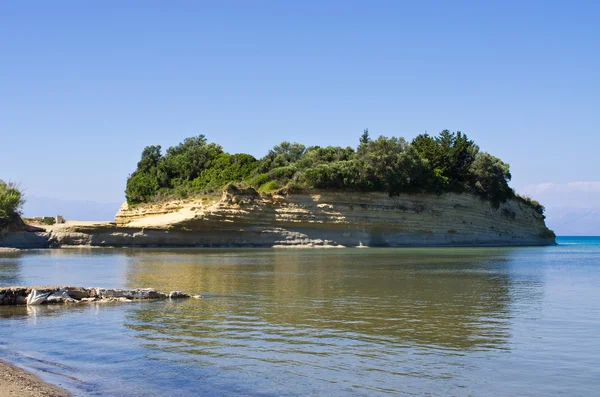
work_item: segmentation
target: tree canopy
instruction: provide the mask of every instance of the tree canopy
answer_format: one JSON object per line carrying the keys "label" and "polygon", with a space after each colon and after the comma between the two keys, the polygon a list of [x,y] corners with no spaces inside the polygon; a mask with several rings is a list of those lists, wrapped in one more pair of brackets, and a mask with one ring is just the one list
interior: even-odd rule
{"label": "tree canopy", "polygon": [[0,223],[10,219],[14,216],[19,214],[22,207],[25,201],[23,193],[19,190],[17,184],[10,182],[6,182],[0,179]]}
{"label": "tree canopy", "polygon": [[244,183],[264,192],[287,186],[299,189],[338,189],[358,191],[381,191],[395,196],[403,192],[426,192],[433,193],[456,192],[470,192],[488,200],[495,206],[516,195],[508,184],[511,178],[509,165],[489,154],[481,151],[478,146],[463,133],[444,130],[437,136],[421,134],[408,143],[404,138],[386,137],[370,138],[368,129],[363,131],[357,148],[333,146],[322,147],[314,146],[307,147],[299,143],[283,142],[275,146],[261,160],[247,154],[231,154],[224,152],[220,145],[208,142],[204,135],[188,138],[178,145],[170,148],[163,155],[160,146],[149,146],[144,149],[136,170],[128,178],[126,189],[127,201],[132,204],[170,197],[185,197],[189,195],[210,193],[218,190],[229,183]]}

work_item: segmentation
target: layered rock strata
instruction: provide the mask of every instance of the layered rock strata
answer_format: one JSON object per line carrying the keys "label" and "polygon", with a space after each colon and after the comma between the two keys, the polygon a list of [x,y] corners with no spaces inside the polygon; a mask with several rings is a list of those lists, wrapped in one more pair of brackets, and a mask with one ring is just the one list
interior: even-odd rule
{"label": "layered rock strata", "polygon": [[229,188],[219,197],[208,197],[157,204],[130,206],[124,204],[119,210],[113,223],[55,225],[48,233],[37,237],[50,247],[74,245],[127,247],[142,246],[245,247],[367,247],[436,246],[503,246],[546,245],[555,244],[554,234],[546,227],[543,216],[522,202],[512,199],[495,208],[490,203],[470,194],[407,194],[391,197],[383,193],[314,192],[293,194],[284,193],[262,196],[252,189]]}

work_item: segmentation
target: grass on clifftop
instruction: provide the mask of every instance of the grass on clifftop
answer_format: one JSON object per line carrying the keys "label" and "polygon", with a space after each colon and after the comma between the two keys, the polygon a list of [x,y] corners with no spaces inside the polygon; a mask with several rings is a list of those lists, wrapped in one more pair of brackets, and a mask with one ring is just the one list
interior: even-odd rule
{"label": "grass on clifftop", "polygon": [[515,197],[538,212],[543,214],[543,207],[536,202],[516,195],[508,183],[511,178],[509,166],[498,158],[481,151],[477,145],[464,134],[445,130],[435,137],[423,134],[409,142],[402,138],[380,136],[373,140],[366,129],[360,138],[357,148],[332,146],[325,147],[313,146],[307,147],[299,143],[282,142],[259,160],[248,154],[231,154],[224,152],[220,145],[208,142],[204,135],[188,138],[178,145],[168,148],[163,155],[160,146],[149,146],[144,149],[135,171],[127,178],[126,197],[129,204],[134,204],[155,201],[167,198],[181,198],[218,191],[229,183],[241,183],[253,187],[260,192],[269,192],[282,187],[290,187],[296,189],[323,189],[370,192],[385,192],[393,196],[402,193],[426,192],[440,194],[446,192],[470,192],[488,200],[496,207],[507,199]]}

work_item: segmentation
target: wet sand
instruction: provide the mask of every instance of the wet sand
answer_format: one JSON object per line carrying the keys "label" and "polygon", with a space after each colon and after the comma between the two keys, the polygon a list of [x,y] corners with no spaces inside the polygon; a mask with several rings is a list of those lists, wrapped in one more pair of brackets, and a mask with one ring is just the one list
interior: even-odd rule
{"label": "wet sand", "polygon": [[68,392],[55,386],[50,385],[44,382],[38,377],[12,365],[0,361],[0,397],[9,397],[13,396],[26,397],[67,397],[71,395]]}

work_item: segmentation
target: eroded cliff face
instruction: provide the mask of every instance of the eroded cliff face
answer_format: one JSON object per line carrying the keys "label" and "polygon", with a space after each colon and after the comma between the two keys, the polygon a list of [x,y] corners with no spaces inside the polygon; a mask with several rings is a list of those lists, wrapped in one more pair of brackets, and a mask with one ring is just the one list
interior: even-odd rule
{"label": "eroded cliff face", "polygon": [[[542,216],[529,207],[515,200],[508,201],[495,210],[488,202],[469,194],[420,195],[408,194],[392,197],[382,193],[315,192],[300,194],[275,195],[262,197],[252,190],[225,191],[221,199],[208,197],[190,201],[178,201],[160,205],[122,206],[115,219],[117,228],[135,228],[152,240],[152,234],[156,238],[157,229],[166,229],[162,238],[175,241],[185,234],[184,245],[301,246],[399,246],[452,245],[543,245],[554,244],[554,236],[546,227]],[[138,234],[140,242],[145,238]]]}
{"label": "eroded cliff face", "polygon": [[469,194],[420,195],[408,194],[392,197],[382,193],[318,192],[261,196],[252,189],[242,190],[229,187],[221,197],[213,196],[155,204],[131,206],[123,204],[116,215],[114,223],[69,223],[53,227],[46,235],[45,246],[85,245],[90,246],[130,246],[281,247],[442,246],[446,245],[467,246],[489,246],[548,245],[555,244],[554,234],[546,228],[543,216],[524,204],[512,199],[495,209],[488,202]]}

